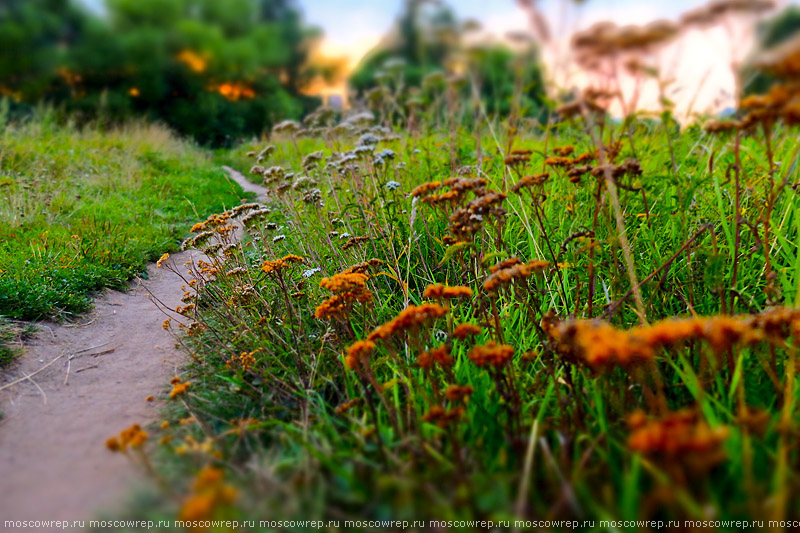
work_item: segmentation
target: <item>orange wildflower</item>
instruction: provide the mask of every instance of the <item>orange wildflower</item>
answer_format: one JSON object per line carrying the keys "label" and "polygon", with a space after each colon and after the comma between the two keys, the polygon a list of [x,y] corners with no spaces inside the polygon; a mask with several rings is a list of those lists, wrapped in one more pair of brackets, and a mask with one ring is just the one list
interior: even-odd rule
{"label": "orange wildflower", "polygon": [[487,344],[476,346],[468,353],[468,358],[474,362],[477,366],[482,367],[488,365],[498,368],[503,367],[513,358],[514,348],[508,345],[498,344],[490,340]]}
{"label": "orange wildflower", "polygon": [[175,383],[169,395],[170,399],[173,399],[181,395],[186,393],[190,385],[190,382],[185,382],[183,383]]}
{"label": "orange wildflower", "polygon": [[352,237],[342,246],[342,250],[346,250],[359,244],[363,242],[369,241],[371,238],[363,236],[361,237]]}
{"label": "orange wildflower", "polygon": [[232,503],[235,499],[237,494],[234,488],[223,483],[224,472],[212,466],[206,466],[197,476],[190,495],[184,502],[179,513],[179,520],[201,523],[214,517],[217,510]]}
{"label": "orange wildflower", "polygon": [[426,195],[435,190],[439,189],[442,185],[440,181],[431,181],[433,182],[424,183],[418,186],[411,191],[411,196],[416,197]]}
{"label": "orange wildflower", "polygon": [[434,320],[447,314],[448,310],[440,305],[436,304],[426,303],[418,306],[410,305],[402,311],[392,320],[376,328],[367,338],[372,341],[379,339],[384,339],[406,331],[412,331]]}
{"label": "orange wildflower", "polygon": [[456,326],[452,334],[453,337],[463,340],[470,336],[478,335],[481,331],[481,327],[470,323],[461,323]]}
{"label": "orange wildflower", "polygon": [[628,421],[631,432],[628,441],[628,448],[646,455],[656,457],[671,463],[678,462],[689,463],[695,468],[705,469],[719,463],[724,457],[722,444],[729,434],[725,427],[712,428],[693,411],[681,410],[667,414],[662,418],[649,421],[643,412],[637,411],[629,416]]}
{"label": "orange wildflower", "polygon": [[345,357],[345,364],[349,370],[356,370],[362,362],[373,352],[376,346],[371,340],[361,340],[355,342],[347,348],[347,353]]}
{"label": "orange wildflower", "polygon": [[134,424],[123,431],[116,437],[109,438],[106,442],[106,447],[111,451],[125,451],[128,447],[135,448],[140,448],[149,436],[138,424]]}
{"label": "orange wildflower", "polygon": [[335,293],[316,308],[315,316],[320,319],[343,319],[348,316],[356,302],[365,304],[371,302],[373,295],[366,285],[369,276],[362,273],[341,273],[328,278],[322,278],[320,286]]}
{"label": "orange wildflower", "polygon": [[514,257],[502,263],[496,267],[506,264],[510,265],[503,268],[496,269],[484,282],[483,287],[489,292],[496,292],[515,281],[530,277],[533,273],[540,272],[546,269],[551,263],[541,260],[532,261],[528,263],[522,264]]}
{"label": "orange wildflower", "polygon": [[431,284],[433,285],[428,285],[423,294],[423,298],[438,299],[447,299],[468,298],[472,296],[472,291],[469,287],[461,286],[448,286],[440,284]]}
{"label": "orange wildflower", "polygon": [[469,386],[455,385],[450,385],[447,389],[445,393],[445,397],[449,400],[455,402],[459,402],[470,396],[474,391],[473,387]]}
{"label": "orange wildflower", "polygon": [[359,398],[355,398],[337,406],[335,409],[335,413],[340,415],[348,411],[360,403],[361,399]]}
{"label": "orange wildflower", "polygon": [[524,188],[526,188],[543,185],[549,177],[549,173],[541,173],[539,174],[531,175],[523,177],[520,181],[511,188],[512,192],[518,193]]}
{"label": "orange wildflower", "polygon": [[157,268],[161,268],[163,264],[170,256],[168,253],[164,253],[159,259],[156,264]]}
{"label": "orange wildflower", "polygon": [[291,266],[291,264],[298,263],[302,263],[306,260],[298,255],[291,254],[279,259],[265,261],[262,265],[262,271],[268,274],[278,272]]}
{"label": "orange wildflower", "polygon": [[450,346],[446,344],[430,350],[422,352],[417,358],[417,365],[421,368],[428,370],[432,369],[436,363],[437,364],[442,367],[448,367],[453,365],[453,359],[450,354]]}

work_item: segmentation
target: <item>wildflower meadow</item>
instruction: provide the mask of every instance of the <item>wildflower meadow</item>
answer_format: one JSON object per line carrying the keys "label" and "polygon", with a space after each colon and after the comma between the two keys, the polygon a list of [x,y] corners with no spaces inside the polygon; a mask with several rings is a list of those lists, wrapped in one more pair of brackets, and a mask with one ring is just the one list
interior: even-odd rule
{"label": "wildflower meadow", "polygon": [[[700,31],[726,17],[770,10],[772,2],[719,0],[669,21],[631,27],[602,23],[574,34],[569,44],[591,84],[572,92],[561,91],[532,113],[521,82],[514,86],[506,114],[492,113],[469,74],[428,72],[413,86],[398,81],[390,68],[351,108],[322,107],[300,118],[277,121],[264,134],[209,152],[152,125],[103,133],[71,126],[42,141],[46,127],[34,121],[0,135],[3,172],[27,174],[56,162],[113,180],[90,179],[103,202],[96,212],[79,202],[77,181],[10,180],[12,203],[59,228],[25,227],[30,247],[0,246],[12,275],[0,275],[0,312],[16,319],[62,316],[85,311],[92,290],[123,284],[156,258],[155,272],[176,277],[177,308],[151,296],[184,360],[154,394],[164,400],[156,421],[108,426],[104,454],[124,455],[149,479],[148,488],[129,501],[121,516],[176,520],[191,530],[226,530],[213,521],[232,520],[250,530],[311,530],[306,519],[323,520],[325,530],[630,531],[740,530],[742,523],[771,532],[800,527],[800,392],[797,382],[800,329],[800,143],[800,41],[796,36],[758,56],[753,71],[769,82],[761,92],[730,88],[737,96],[735,109],[680,118],[666,91],[670,83],[646,62],[682,32]],[[619,84],[618,72],[659,91],[658,108],[644,111]],[[78,288],[47,294],[36,285],[57,268]],[[250,180],[252,193],[226,183],[223,195],[213,191],[224,165],[228,174]],[[73,149],[92,165],[75,163]]]}
{"label": "wildflower meadow", "polygon": [[325,112],[277,126],[268,142],[248,144],[229,154],[231,163],[268,191],[263,202],[246,203],[198,222],[183,247],[203,252],[197,261],[177,265],[165,254],[160,266],[185,276],[184,304],[163,325],[175,332],[194,362],[172,387],[173,409],[151,439],[161,442],[152,453],[184,475],[199,470],[197,488],[213,473],[214,486],[174,502],[183,518],[268,516],[348,518],[535,519],[608,519],[759,520],[786,523],[798,509],[796,347],[800,321],[798,282],[795,108],[796,48],[770,65],[785,80],[765,94],[745,98],[736,117],[680,126],[665,108],[660,120],[608,121],[603,112],[613,94],[590,91],[563,105],[548,123],[480,123],[465,127],[457,109],[405,117],[417,126],[399,130],[383,126],[396,103],[388,100],[372,114],[339,117]]}

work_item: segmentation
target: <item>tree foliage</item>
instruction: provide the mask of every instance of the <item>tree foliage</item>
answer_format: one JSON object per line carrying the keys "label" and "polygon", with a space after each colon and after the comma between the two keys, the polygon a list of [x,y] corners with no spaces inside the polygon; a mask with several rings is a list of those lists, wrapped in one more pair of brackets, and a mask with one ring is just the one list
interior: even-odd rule
{"label": "tree foliage", "polygon": [[[514,94],[520,95],[519,112],[524,115],[535,116],[543,110],[545,93],[540,64],[536,48],[530,44],[524,52],[515,52],[505,45],[489,42],[469,45],[465,44],[465,34],[474,30],[470,24],[459,21],[449,7],[426,0],[407,0],[393,31],[373,50],[364,59],[350,78],[351,85],[360,95],[367,95],[372,88],[389,86],[398,94],[409,88],[430,85],[430,77],[443,73],[462,75],[468,83],[461,83],[462,96],[467,97],[475,90],[480,97],[483,108],[491,115],[506,116],[511,112]],[[418,98],[411,90],[406,97]]]}
{"label": "tree foliage", "polygon": [[6,0],[0,9],[0,92],[22,105],[33,105],[44,100],[64,106],[67,110],[87,119],[120,120],[134,114],[160,120],[205,144],[224,145],[243,135],[257,134],[279,119],[299,116],[316,102],[302,95],[302,90],[316,72],[309,65],[309,56],[319,32],[303,25],[302,19],[291,0],[107,0],[103,16],[92,15],[71,0]]}

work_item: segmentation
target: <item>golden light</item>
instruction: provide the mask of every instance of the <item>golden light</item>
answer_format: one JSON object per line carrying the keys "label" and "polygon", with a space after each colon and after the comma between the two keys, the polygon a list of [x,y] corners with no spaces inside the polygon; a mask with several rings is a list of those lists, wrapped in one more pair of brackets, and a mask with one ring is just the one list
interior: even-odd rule
{"label": "golden light", "polygon": [[82,76],[79,74],[73,72],[65,67],[60,67],[57,71],[58,75],[65,81],[65,83],[71,87],[76,85],[82,81]]}
{"label": "golden light", "polygon": [[191,50],[186,49],[178,53],[176,57],[177,60],[186,66],[195,73],[202,73],[207,69],[208,63],[208,59]]}
{"label": "golden light", "polygon": [[245,99],[253,99],[256,95],[254,90],[247,85],[241,82],[226,82],[213,87],[212,85],[211,90],[217,92],[228,100],[233,102]]}

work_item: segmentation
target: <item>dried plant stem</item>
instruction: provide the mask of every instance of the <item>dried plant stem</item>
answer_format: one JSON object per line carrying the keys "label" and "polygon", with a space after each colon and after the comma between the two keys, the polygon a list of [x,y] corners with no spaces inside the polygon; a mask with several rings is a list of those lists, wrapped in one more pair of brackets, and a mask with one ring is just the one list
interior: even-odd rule
{"label": "dried plant stem", "polygon": [[606,185],[609,191],[612,206],[614,211],[620,246],[622,250],[628,276],[632,286],[631,290],[633,294],[636,307],[637,314],[641,323],[644,324],[647,322],[644,304],[641,294],[640,287],[636,274],[630,245],[628,240],[617,189],[611,174],[611,169],[607,168],[605,172]]}

